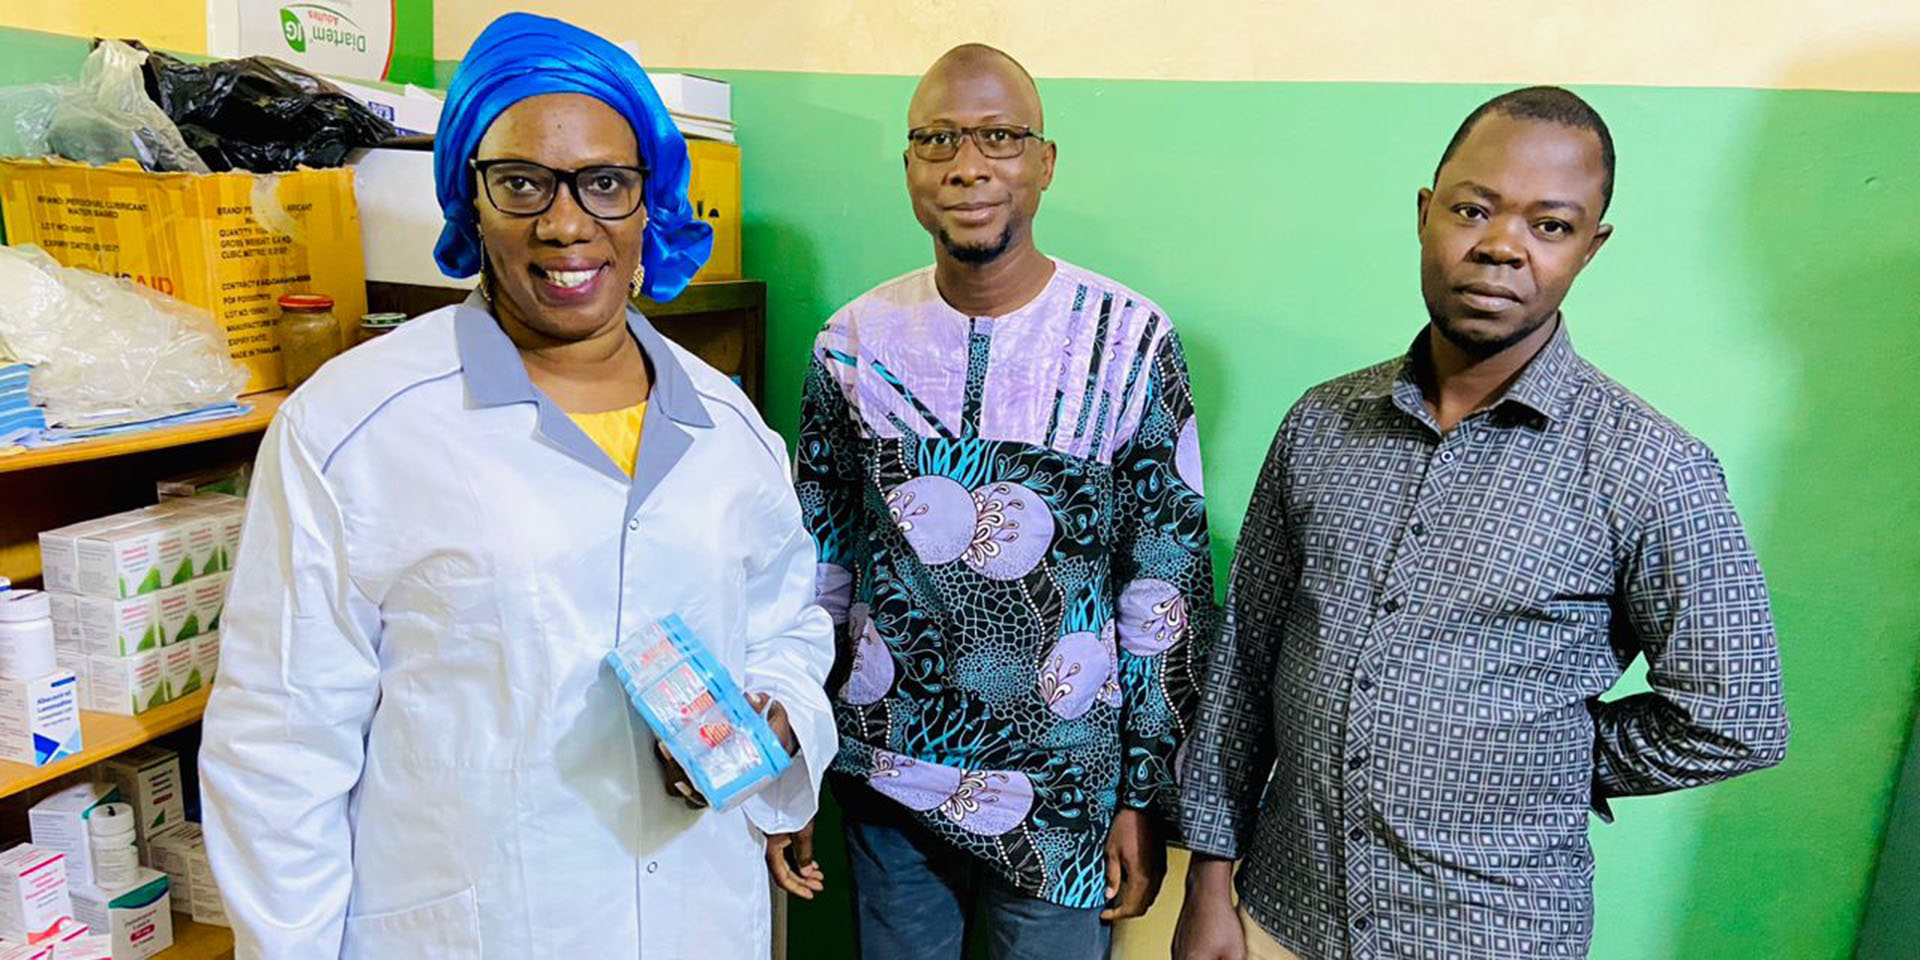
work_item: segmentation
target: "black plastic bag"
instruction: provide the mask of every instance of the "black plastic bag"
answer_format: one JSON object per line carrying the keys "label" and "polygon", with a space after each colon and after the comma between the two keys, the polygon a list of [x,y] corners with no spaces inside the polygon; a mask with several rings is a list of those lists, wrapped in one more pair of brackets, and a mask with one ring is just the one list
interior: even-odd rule
{"label": "black plastic bag", "polygon": [[351,150],[379,145],[396,135],[392,124],[331,83],[276,59],[260,56],[193,65],[160,52],[151,52],[144,69],[148,94],[179,127],[186,141],[214,171],[239,170],[264,173],[289,171],[301,166],[322,168],[342,166]]}

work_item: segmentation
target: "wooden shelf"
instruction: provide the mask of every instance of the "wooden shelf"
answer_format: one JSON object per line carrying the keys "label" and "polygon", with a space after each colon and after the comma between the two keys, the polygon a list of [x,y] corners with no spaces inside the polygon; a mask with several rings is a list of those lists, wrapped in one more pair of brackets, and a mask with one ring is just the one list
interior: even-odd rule
{"label": "wooden shelf", "polygon": [[230,929],[213,925],[195,923],[187,915],[175,912],[173,916],[174,945],[154,956],[154,960],[230,960],[234,955],[234,938]]}
{"label": "wooden shelf", "polygon": [[245,413],[234,417],[138,432],[32,450],[24,453],[0,457],[0,473],[74,463],[178,446],[261,431],[265,429],[287,395],[286,391],[271,391],[240,398],[240,402],[252,408]]}
{"label": "wooden shelf", "polygon": [[210,690],[203,689],[171,703],[132,717],[82,711],[82,753],[43,767],[0,761],[0,796],[8,796],[48,782],[197,722],[204,711]]}

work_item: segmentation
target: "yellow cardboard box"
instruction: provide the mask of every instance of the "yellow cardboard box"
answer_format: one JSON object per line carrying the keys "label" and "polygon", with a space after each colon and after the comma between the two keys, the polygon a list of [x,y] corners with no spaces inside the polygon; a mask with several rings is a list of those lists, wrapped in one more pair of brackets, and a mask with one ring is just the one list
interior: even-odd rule
{"label": "yellow cardboard box", "polygon": [[0,207],[9,244],[39,246],[64,265],[128,278],[209,311],[228,333],[231,354],[251,374],[245,393],[284,386],[276,325],[282,293],[309,292],[330,295],[343,330],[355,330],[366,309],[365,273],[352,172],[345,169],[303,170],[275,175],[148,173],[131,163],[102,168],[56,161],[0,160]]}
{"label": "yellow cardboard box", "polygon": [[693,278],[697,281],[742,279],[741,224],[741,154],[738,145],[715,141],[689,138],[690,176],[688,196],[696,214],[712,226],[714,237],[713,252],[707,263]]}

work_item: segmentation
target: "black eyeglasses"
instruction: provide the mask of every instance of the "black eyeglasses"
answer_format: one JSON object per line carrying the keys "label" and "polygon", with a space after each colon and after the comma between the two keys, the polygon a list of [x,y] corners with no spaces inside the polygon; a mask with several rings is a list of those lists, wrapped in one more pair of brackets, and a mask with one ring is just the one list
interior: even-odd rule
{"label": "black eyeglasses", "polygon": [[551,208],[560,185],[565,184],[572,193],[575,203],[591,216],[604,220],[620,220],[632,216],[643,203],[646,170],[640,167],[616,165],[594,165],[571,170],[559,170],[529,161],[506,159],[470,160],[471,167],[479,173],[489,200],[501,213],[523,217],[539,216]]}
{"label": "black eyeglasses", "polygon": [[926,162],[945,162],[956,157],[964,141],[971,138],[983,156],[992,159],[1013,159],[1023,154],[1028,139],[1043,140],[1042,135],[1023,125],[989,125],[977,127],[932,126],[916,128],[908,132],[909,147],[915,157]]}

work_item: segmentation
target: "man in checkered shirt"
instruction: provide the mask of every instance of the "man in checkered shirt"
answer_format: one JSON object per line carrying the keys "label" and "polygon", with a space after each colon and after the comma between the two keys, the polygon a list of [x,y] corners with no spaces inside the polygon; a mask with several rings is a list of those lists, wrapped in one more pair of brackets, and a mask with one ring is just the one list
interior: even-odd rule
{"label": "man in checkered shirt", "polygon": [[[1558,88],[1528,88],[1492,99],[1464,121],[1418,201],[1422,289],[1430,320],[1403,356],[1310,389],[1283,421],[1252,497],[1231,582],[1227,625],[1212,652],[1198,723],[1181,762],[1183,840],[1195,853],[1174,950],[1176,960],[1431,958],[1437,960],[1586,957],[1593,929],[1588,809],[1608,817],[1607,799],[1694,787],[1779,763],[1789,735],[1767,589],[1711,450],[1578,356],[1559,308],[1574,279],[1605,243],[1615,155],[1605,123],[1581,98]],[[1635,656],[1647,659],[1649,692],[1602,700]]]}

